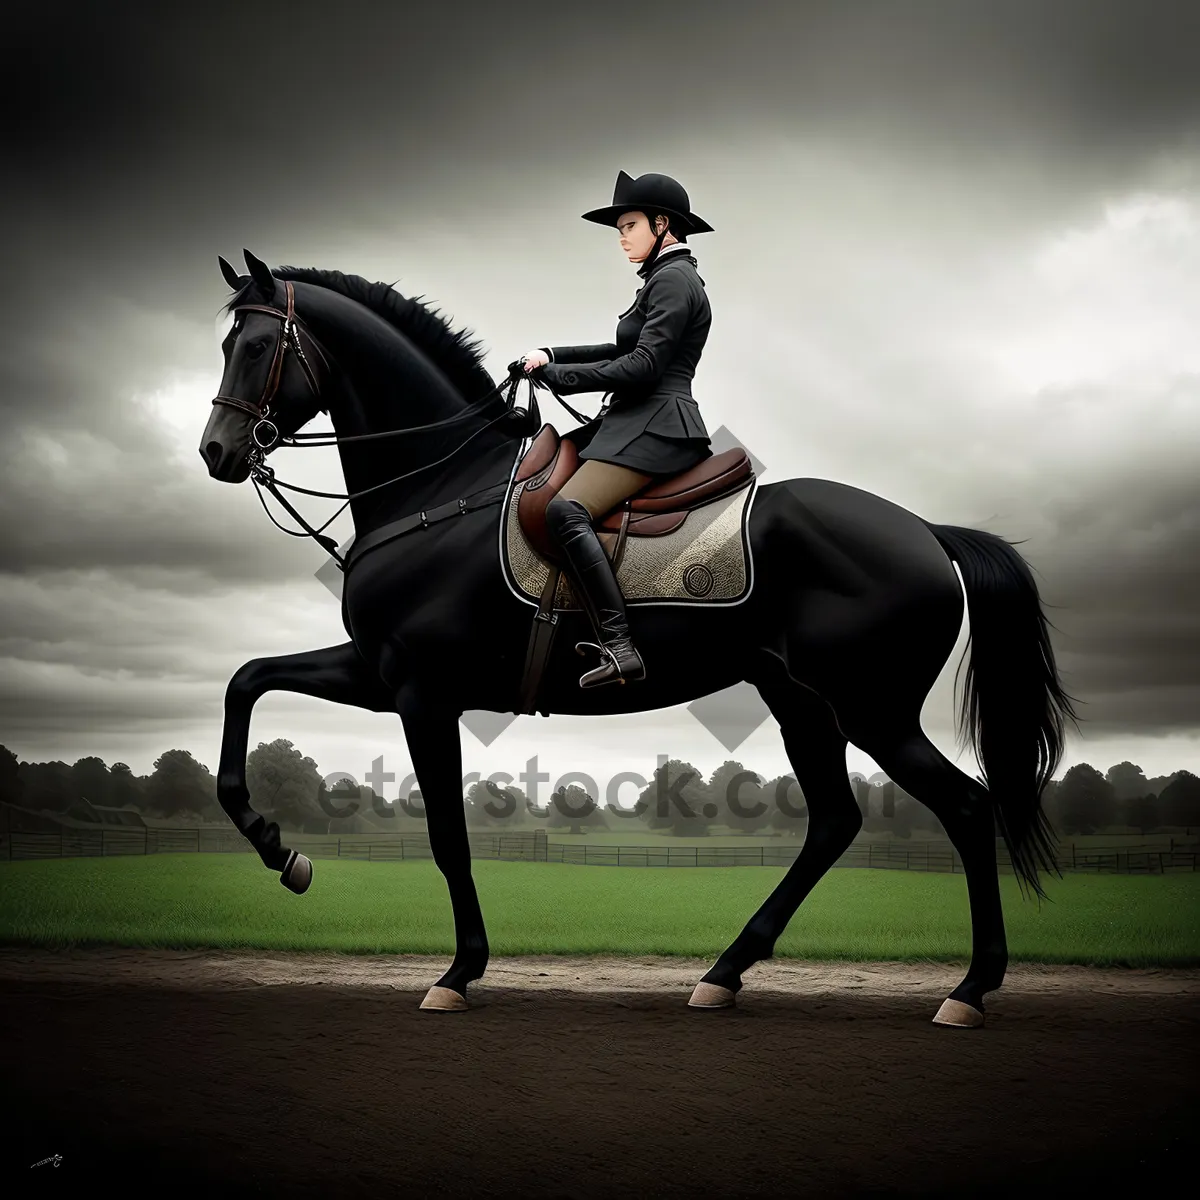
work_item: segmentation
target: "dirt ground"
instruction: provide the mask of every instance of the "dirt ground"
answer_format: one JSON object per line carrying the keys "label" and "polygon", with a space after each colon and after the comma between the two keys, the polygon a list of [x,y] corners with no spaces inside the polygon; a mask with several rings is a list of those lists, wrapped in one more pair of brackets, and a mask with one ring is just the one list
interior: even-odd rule
{"label": "dirt ground", "polygon": [[1200,1112],[1200,971],[1012,966],[981,1031],[935,1028],[930,1019],[963,970],[953,965],[764,963],[749,973],[734,1010],[694,1011],[685,1002],[710,963],[683,959],[539,958],[493,959],[465,1014],[423,1013],[418,1002],[448,963],[445,959],[107,950],[57,952],[0,948],[0,1026],[4,1031],[3,1188],[32,1196],[108,1183],[187,1195],[340,1196],[1031,1196],[1098,1188],[1156,1192],[1194,1171]]}

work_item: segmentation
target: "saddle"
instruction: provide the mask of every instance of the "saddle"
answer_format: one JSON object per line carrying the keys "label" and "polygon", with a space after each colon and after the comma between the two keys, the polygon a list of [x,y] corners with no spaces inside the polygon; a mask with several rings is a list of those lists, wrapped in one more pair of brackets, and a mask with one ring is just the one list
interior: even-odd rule
{"label": "saddle", "polygon": [[[745,450],[735,446],[665,480],[652,483],[592,522],[629,608],[644,604],[739,604],[751,593],[753,578],[747,523],[756,475]],[[530,714],[538,710],[537,697],[559,616],[563,611],[580,610],[545,520],[546,507],[580,465],[576,444],[545,423],[517,464],[509,489],[502,535],[502,559],[509,585],[523,598],[536,603],[518,712]]]}
{"label": "saddle", "polygon": [[[650,484],[593,523],[607,554],[615,566],[627,537],[655,537],[673,532],[683,524],[688,512],[738,489],[753,479],[753,468],[745,450],[737,447],[713,456],[669,479]],[[524,484],[517,507],[519,527],[533,549],[542,557],[561,567],[555,544],[546,526],[545,508],[581,464],[573,440],[561,438],[552,425],[544,425],[519,462],[514,478],[517,484]]]}

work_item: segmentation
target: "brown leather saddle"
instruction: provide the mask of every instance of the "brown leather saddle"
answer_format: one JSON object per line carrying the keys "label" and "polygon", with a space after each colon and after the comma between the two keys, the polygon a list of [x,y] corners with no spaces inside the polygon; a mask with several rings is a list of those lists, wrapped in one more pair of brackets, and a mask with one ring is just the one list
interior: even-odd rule
{"label": "brown leather saddle", "polygon": [[[518,712],[532,714],[539,709],[538,694],[561,611],[555,607],[563,565],[545,522],[545,508],[581,464],[574,441],[561,437],[551,424],[544,424],[522,457],[513,476],[517,523],[527,545],[550,566],[533,620],[524,669]],[[616,573],[629,538],[666,537],[681,528],[691,512],[704,507],[747,488],[754,480],[753,464],[745,450],[736,447],[713,456],[675,476],[650,484],[595,521],[594,527]],[[706,576],[711,586],[712,574],[699,562],[690,569]]]}
{"label": "brown leather saddle", "polygon": [[[614,566],[619,560],[625,538],[663,536],[681,527],[689,511],[742,487],[754,473],[746,451],[738,446],[713,456],[679,474],[646,487],[594,522],[602,544]],[[577,448],[572,440],[561,437],[552,425],[544,424],[519,463],[514,477],[517,484],[527,481],[518,501],[519,526],[532,548],[549,562],[562,566],[545,522],[545,508],[580,465]]]}

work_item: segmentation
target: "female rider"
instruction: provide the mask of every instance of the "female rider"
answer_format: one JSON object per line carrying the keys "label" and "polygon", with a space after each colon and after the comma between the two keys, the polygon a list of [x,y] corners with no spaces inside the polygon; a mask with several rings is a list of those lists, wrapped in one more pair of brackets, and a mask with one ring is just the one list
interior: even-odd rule
{"label": "female rider", "polygon": [[596,632],[598,644],[579,642],[578,646],[600,651],[602,664],[580,677],[581,688],[645,678],[645,666],[631,639],[623,597],[592,523],[656,479],[676,475],[712,455],[709,436],[690,387],[711,323],[709,302],[686,242],[688,234],[712,231],[712,227],[692,213],[685,188],[665,174],[646,174],[634,179],[622,170],[618,176],[612,205],[583,214],[583,219],[617,228],[621,248],[645,281],[630,308],[618,318],[615,344],[544,347],[525,356],[523,368],[561,394],[606,390],[611,394],[595,419],[566,434],[579,448],[580,466],[546,507],[547,528],[561,553],[567,575]]}

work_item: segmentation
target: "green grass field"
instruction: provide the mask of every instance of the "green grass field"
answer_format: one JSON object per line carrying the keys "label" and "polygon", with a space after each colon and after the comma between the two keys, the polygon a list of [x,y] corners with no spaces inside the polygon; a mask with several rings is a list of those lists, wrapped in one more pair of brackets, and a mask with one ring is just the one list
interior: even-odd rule
{"label": "green grass field", "polygon": [[[313,885],[301,898],[289,893],[255,856],[236,854],[162,855],[13,862],[0,865],[0,941],[60,948],[99,944],[186,949],[207,947],[357,953],[453,953],[453,922],[446,885],[433,862],[369,863],[335,859],[316,861]],[[782,868],[633,869],[479,860],[473,866],[493,954],[653,954],[715,957],[730,942],[784,873]],[[1200,966],[1200,873],[1160,876],[1074,875],[1046,880],[1050,903],[1022,900],[1013,877],[1001,877],[1011,960],[1092,965]],[[966,960],[971,946],[965,878],[948,874],[840,869],[829,872],[813,891],[776,947],[776,957],[857,960]]]}

